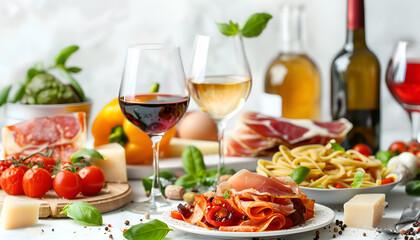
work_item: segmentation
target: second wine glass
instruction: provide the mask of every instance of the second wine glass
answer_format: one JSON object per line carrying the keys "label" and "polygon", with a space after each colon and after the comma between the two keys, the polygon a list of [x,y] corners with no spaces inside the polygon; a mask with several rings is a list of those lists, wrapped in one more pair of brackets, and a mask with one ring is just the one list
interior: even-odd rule
{"label": "second wine glass", "polygon": [[150,199],[148,201],[130,205],[129,210],[137,212],[156,214],[166,210],[170,205],[161,194],[161,188],[159,174],[159,144],[164,134],[178,123],[185,113],[189,104],[189,93],[186,87],[186,80],[180,54],[179,48],[174,46],[163,44],[141,44],[128,47],[124,70],[119,93],[119,101],[121,109],[125,117],[139,129],[149,135],[152,142],[153,154],[153,180]]}
{"label": "second wine glass", "polygon": [[190,93],[200,109],[207,113],[217,124],[219,145],[219,155],[218,172],[216,176],[216,184],[225,163],[224,158],[224,134],[226,126],[228,120],[242,109],[249,95],[251,88],[251,74],[244,48],[243,42],[241,36],[229,37],[223,36],[217,37],[202,35],[197,35],[195,41],[188,85]]}
{"label": "second wine glass", "polygon": [[386,82],[388,87],[394,98],[398,101],[408,114],[411,126],[411,141],[418,142],[419,138],[418,136],[419,132],[418,126],[420,118],[420,54],[416,51],[416,47],[411,49],[407,41],[399,41],[396,46],[391,59],[389,62],[386,74]]}

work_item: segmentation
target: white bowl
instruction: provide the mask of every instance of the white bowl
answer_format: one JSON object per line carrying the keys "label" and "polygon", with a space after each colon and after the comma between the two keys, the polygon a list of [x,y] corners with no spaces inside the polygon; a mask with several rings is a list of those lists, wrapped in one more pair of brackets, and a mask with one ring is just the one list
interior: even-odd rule
{"label": "white bowl", "polygon": [[328,205],[332,205],[343,204],[349,200],[357,194],[376,193],[382,193],[386,194],[400,182],[402,178],[402,174],[398,173],[398,180],[392,183],[379,186],[370,187],[362,188],[354,188],[332,189],[324,189],[305,187],[300,187],[301,190],[307,195],[309,199],[314,199],[316,203],[319,203]]}

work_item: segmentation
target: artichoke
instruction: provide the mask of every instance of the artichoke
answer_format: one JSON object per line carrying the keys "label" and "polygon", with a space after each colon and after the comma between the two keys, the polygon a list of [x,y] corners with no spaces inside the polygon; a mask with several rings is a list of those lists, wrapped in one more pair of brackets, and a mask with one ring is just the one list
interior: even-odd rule
{"label": "artichoke", "polygon": [[47,73],[41,73],[34,76],[28,83],[25,88],[25,92],[22,99],[22,103],[31,104],[53,104],[72,103],[81,101],[80,97],[76,94],[74,90],[71,86],[63,84],[52,75]]}

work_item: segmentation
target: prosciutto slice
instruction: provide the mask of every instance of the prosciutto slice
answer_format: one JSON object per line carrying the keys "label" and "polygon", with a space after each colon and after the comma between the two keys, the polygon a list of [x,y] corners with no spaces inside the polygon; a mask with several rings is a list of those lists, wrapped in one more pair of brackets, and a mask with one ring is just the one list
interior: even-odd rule
{"label": "prosciutto slice", "polygon": [[352,128],[352,124],[347,120],[343,118],[332,122],[318,122],[306,119],[298,119],[277,118],[268,116],[254,112],[247,112],[243,114],[234,130],[231,134],[226,147],[228,156],[257,156],[270,154],[278,150],[277,146],[281,144],[285,145],[290,148],[302,145],[311,144],[320,144],[324,145],[333,139],[338,143],[342,141],[345,136]]}
{"label": "prosciutto slice", "polygon": [[63,161],[68,161],[71,155],[76,151],[86,146],[87,131],[86,128],[86,118],[84,112],[77,112],[68,114],[49,117],[36,118],[12,125],[7,126],[2,129],[2,138],[4,158],[16,157],[23,157],[43,150],[47,147],[54,150],[55,157],[59,158]]}

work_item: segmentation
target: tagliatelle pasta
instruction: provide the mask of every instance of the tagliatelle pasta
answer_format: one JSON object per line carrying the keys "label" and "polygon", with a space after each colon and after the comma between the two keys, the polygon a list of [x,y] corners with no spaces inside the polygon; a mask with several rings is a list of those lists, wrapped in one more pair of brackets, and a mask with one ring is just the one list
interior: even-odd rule
{"label": "tagliatelle pasta", "polygon": [[380,185],[382,180],[388,177],[392,177],[395,182],[397,176],[390,173],[392,169],[388,169],[383,166],[380,160],[376,159],[372,156],[368,157],[354,150],[340,151],[335,151],[330,143],[326,145],[306,145],[290,149],[283,145],[279,145],[279,152],[274,154],[271,161],[263,160],[259,160],[256,172],[262,175],[271,177],[288,176],[298,167],[303,166],[308,167],[310,171],[307,177],[299,186],[318,188],[328,188],[333,189],[338,187],[343,188],[350,187],[355,178],[355,174],[360,170],[364,170],[363,180],[360,187],[370,187]]}

